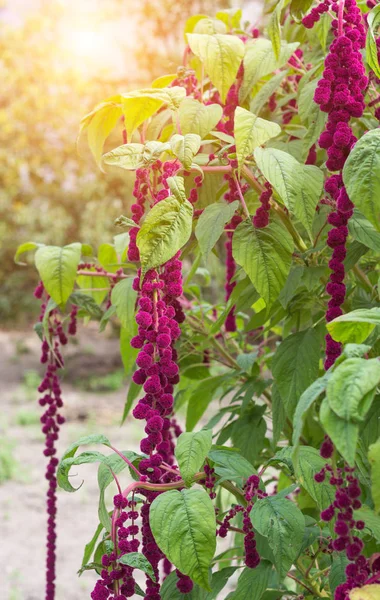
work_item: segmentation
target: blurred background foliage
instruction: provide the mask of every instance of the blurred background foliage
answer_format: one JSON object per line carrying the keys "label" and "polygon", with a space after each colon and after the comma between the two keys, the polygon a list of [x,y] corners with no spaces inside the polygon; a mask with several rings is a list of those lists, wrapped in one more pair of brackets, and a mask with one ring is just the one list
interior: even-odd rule
{"label": "blurred background foliage", "polygon": [[61,245],[75,241],[86,242],[96,247],[118,233],[114,226],[114,220],[130,204],[131,187],[124,174],[104,174],[100,172],[87,152],[80,156],[75,148],[80,118],[109,95],[148,85],[156,76],[174,71],[181,62],[183,47],[183,26],[189,15],[199,13],[211,14],[230,5],[229,0],[143,0],[139,3],[128,0],[107,0],[76,3],[72,0],[14,0],[0,4],[0,77],[1,81],[0,114],[0,323],[4,326],[22,325],[34,318],[38,305],[33,298],[33,288],[36,283],[36,270],[15,265],[13,259],[17,246],[27,241]]}

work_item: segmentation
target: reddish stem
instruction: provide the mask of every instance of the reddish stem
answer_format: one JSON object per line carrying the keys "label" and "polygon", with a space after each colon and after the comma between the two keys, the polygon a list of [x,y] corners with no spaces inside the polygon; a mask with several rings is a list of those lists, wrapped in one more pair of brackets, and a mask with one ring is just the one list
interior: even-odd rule
{"label": "reddish stem", "polygon": [[141,474],[133,464],[119,451],[114,447],[112,446],[110,446],[111,449],[120,456],[125,463],[136,473],[138,477],[141,477]]}
{"label": "reddish stem", "polygon": [[338,19],[338,36],[342,36],[343,34],[343,25],[344,5],[344,0],[339,0]]}

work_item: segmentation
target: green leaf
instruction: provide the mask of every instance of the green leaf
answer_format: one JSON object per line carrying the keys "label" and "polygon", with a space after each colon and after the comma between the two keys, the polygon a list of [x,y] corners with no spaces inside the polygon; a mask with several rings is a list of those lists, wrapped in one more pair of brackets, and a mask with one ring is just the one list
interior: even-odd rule
{"label": "green leaf", "polygon": [[118,560],[119,563],[142,571],[147,575],[154,581],[156,580],[152,565],[144,555],[138,552],[130,552],[130,553],[122,555]]}
{"label": "green leaf", "polygon": [[352,468],[355,463],[355,457],[359,434],[359,426],[356,424],[342,419],[336,415],[330,407],[327,398],[325,398],[322,403],[320,409],[320,420],[323,427],[328,436],[330,437],[338,451]]}
{"label": "green leaf", "polygon": [[380,488],[379,484],[380,478],[380,439],[378,439],[376,443],[372,444],[369,448],[368,455],[368,459],[370,463],[371,467],[372,493],[372,497],[374,501],[375,509],[378,512],[380,512]]}
{"label": "green leaf", "polygon": [[309,409],[325,390],[329,379],[333,373],[329,372],[324,375],[313,382],[302,394],[296,407],[293,420],[293,445],[297,446],[299,442],[307,413]]}
{"label": "green leaf", "polygon": [[163,493],[153,501],[150,511],[150,524],[153,534],[158,545],[165,555],[183,574],[188,575],[195,583],[210,591],[209,569],[216,547],[216,539],[215,534],[216,528],[215,511],[211,500],[208,495],[203,489],[192,488],[180,491],[172,490]]}
{"label": "green leaf", "polygon": [[238,106],[235,111],[234,121],[235,125],[236,153],[240,172],[246,158],[252,154],[254,149],[262,145],[271,138],[275,137],[281,133],[281,128],[278,124],[261,118],[245,109]]}
{"label": "green leaf", "polygon": [[103,529],[103,526],[100,522],[91,540],[86,544],[82,560],[82,566],[86,565],[89,561],[91,557],[100,534]]}
{"label": "green leaf", "polygon": [[74,287],[78,265],[81,257],[81,243],[73,243],[62,248],[55,246],[44,246],[39,248],[35,255],[35,264],[45,288],[47,292],[59,306],[65,305]]}
{"label": "green leaf", "polygon": [[233,480],[241,486],[251,475],[256,473],[256,470],[250,462],[239,453],[231,449],[221,450],[223,449],[213,449],[208,453],[208,457],[215,463],[214,469],[216,474],[220,477],[219,483],[220,483],[226,480]]}
{"label": "green leaf", "polygon": [[284,0],[280,0],[276,5],[273,11],[267,27],[269,37],[272,43],[273,50],[276,60],[279,60],[280,56],[281,46],[281,26],[280,22],[281,14],[284,4]]}
{"label": "green leaf", "polygon": [[124,327],[121,327],[120,332],[120,353],[126,375],[130,375],[131,371],[134,369],[137,356],[138,350],[131,347],[130,343],[132,338],[138,333],[138,328],[136,323],[131,322],[131,326],[128,330]]}
{"label": "green leaf", "polygon": [[103,147],[106,140],[116,125],[122,114],[121,104],[120,106],[121,96],[115,96],[96,106],[94,110],[82,119],[79,136],[85,130],[87,130],[88,143],[91,151],[98,165],[100,166]]}
{"label": "green leaf", "polygon": [[190,133],[199,135],[201,139],[204,139],[214,128],[222,117],[223,111],[222,107],[217,104],[204,105],[197,100],[189,97],[184,99],[179,108],[179,121],[182,134],[186,135]]}
{"label": "green leaf", "polygon": [[175,450],[175,455],[177,459],[181,475],[187,486],[190,486],[193,480],[194,475],[198,472],[204,461],[212,445],[212,433],[211,429],[204,429],[198,432],[184,432],[179,436]]}
{"label": "green leaf", "polygon": [[287,74],[287,71],[282,71],[272,77],[261,87],[259,91],[255,94],[250,103],[250,110],[252,113],[259,114],[262,109],[273,93],[277,91],[282,81]]}
{"label": "green leaf", "polygon": [[207,261],[207,259],[212,249],[222,234],[225,226],[230,220],[239,206],[239,202],[235,201],[229,204],[223,201],[217,203],[211,204],[204,209],[198,220],[195,230],[195,234],[198,240],[201,251]]}
{"label": "green leaf", "polygon": [[272,564],[266,560],[262,560],[255,569],[245,568],[240,574],[235,591],[230,593],[226,598],[226,600],[250,600],[254,597],[255,600],[259,600],[267,589],[272,569]]}
{"label": "green leaf", "polygon": [[128,170],[136,170],[144,164],[143,155],[144,145],[139,143],[131,143],[122,145],[103,155],[102,162],[106,165],[119,167]]}
{"label": "green leaf", "polygon": [[290,6],[290,10],[293,17],[298,21],[300,21],[305,14],[309,9],[313,2],[313,0],[291,0]]}
{"label": "green leaf", "polygon": [[251,462],[255,462],[263,448],[266,430],[267,426],[263,415],[265,411],[265,406],[249,406],[234,423],[231,436],[234,444],[245,458]]}
{"label": "green leaf", "polygon": [[[92,268],[87,270],[95,273],[92,275],[78,275],[76,279],[76,283],[81,289],[81,293],[93,299],[97,305],[101,304],[107,295],[110,285],[109,278],[102,276],[97,276],[95,268]],[[105,288],[100,290],[99,288]]]}
{"label": "green leaf", "polygon": [[80,577],[83,573],[84,572],[88,570],[95,570],[99,573],[102,569],[103,568],[101,563],[91,562],[93,563],[83,564],[81,567],[77,572],[78,576]]}
{"label": "green leaf", "polygon": [[375,583],[371,583],[362,587],[357,587],[353,589],[349,592],[349,600],[378,600],[380,596],[380,584]]}
{"label": "green leaf", "polygon": [[204,413],[219,387],[225,382],[226,378],[224,375],[217,376],[204,379],[195,389],[189,399],[186,421],[186,430],[191,431],[196,425]]}
{"label": "green leaf", "polygon": [[320,483],[316,482],[314,476],[326,465],[326,460],[321,457],[318,450],[312,447],[306,446],[300,446],[296,451],[296,460],[294,460],[294,471],[297,480],[300,484],[310,495],[316,503],[321,511],[325,509],[335,500],[335,488],[329,483],[328,479]]}
{"label": "green leaf", "polygon": [[353,238],[366,246],[376,252],[380,253],[380,234],[370,222],[356,209],[354,209],[354,213],[349,220],[348,225],[349,231]]}
{"label": "green leaf", "polygon": [[253,526],[260,534],[267,538],[275,559],[275,565],[280,577],[284,577],[299,554],[303,541],[305,526],[305,520],[303,515],[299,508],[294,503],[286,499],[277,495],[257,500],[252,509],[250,515]]}
{"label": "green leaf", "polygon": [[346,576],[345,569],[349,562],[344,553],[334,553],[330,571],[329,574],[329,581],[330,589],[333,595],[338,586],[346,581]]}
{"label": "green leaf", "polygon": [[98,462],[102,462],[106,457],[102,454],[98,452],[84,452],[80,454],[80,455],[63,459],[59,464],[57,471],[57,482],[60,487],[66,491],[71,492],[77,491],[80,488],[75,488],[70,484],[69,479],[69,472],[72,466],[90,463]]}
{"label": "green leaf", "polygon": [[95,319],[99,320],[103,317],[103,312],[98,305],[94,299],[86,294],[78,291],[75,291],[70,295],[69,300],[71,303],[77,306],[87,312],[89,316]]}
{"label": "green leaf", "polygon": [[128,334],[134,333],[135,327],[135,309],[137,297],[137,293],[133,288],[133,278],[125,278],[118,282],[112,290],[111,299],[112,305],[115,305],[116,313],[120,321],[122,326]]}
{"label": "green leaf", "polygon": [[240,104],[244,102],[250,93],[253,87],[260,79],[278,69],[288,62],[289,59],[298,47],[298,42],[288,44],[282,41],[281,46],[279,59],[277,60],[273,49],[271,41],[261,37],[247,43],[246,46],[243,64],[244,66],[244,75],[242,84],[239,93]]}
{"label": "green leaf", "polygon": [[118,259],[115,248],[112,244],[104,243],[99,246],[98,251],[98,260],[101,266],[108,272],[114,273],[119,269]]}
{"label": "green leaf", "polygon": [[256,289],[265,301],[268,308],[274,303],[284,285],[291,266],[291,257],[294,247],[292,238],[286,229],[279,221],[272,219],[267,227],[260,229],[256,229],[250,220],[243,221],[236,229],[233,238],[233,256],[238,265],[242,267],[249,277]]}
{"label": "green leaf", "polygon": [[244,56],[244,44],[238,37],[220,34],[211,35],[191,33],[187,35],[189,45],[191,50],[201,61],[204,65],[205,70],[212,82],[219,92],[221,96],[222,102],[225,102],[228,91],[235,80],[241,62]]}
{"label": "green leaf", "polygon": [[364,531],[368,529],[377,542],[380,542],[380,516],[373,511],[369,506],[364,505],[359,509],[354,512],[354,520],[363,520],[366,526]]}
{"label": "green leaf", "polygon": [[14,262],[19,265],[21,266],[25,266],[28,264],[24,262],[21,262],[19,259],[20,257],[23,253],[31,251],[43,246],[45,246],[43,244],[39,244],[34,242],[27,242],[18,246],[17,250],[14,257]]}
{"label": "green leaf", "polygon": [[[111,454],[104,459],[99,466],[98,471],[99,503],[98,510],[99,520],[107,531],[110,532],[111,528],[111,520],[105,504],[105,489],[114,481],[113,472],[116,476],[125,469],[128,465],[122,458],[122,457],[116,454]],[[133,463],[141,456],[132,451],[123,451],[122,454]]]}
{"label": "green leaf", "polygon": [[380,325],[380,308],[376,307],[371,309],[358,309],[345,314],[338,317],[326,325],[329,332],[334,340],[344,343],[350,342],[351,343],[360,344],[367,339],[367,338],[377,325]]}
{"label": "green leaf", "polygon": [[123,414],[121,422],[121,425],[125,422],[126,418],[127,418],[134,401],[138,396],[141,391],[141,386],[136,384],[132,381],[131,381],[128,389],[126,401],[124,407]]}
{"label": "green leaf", "polygon": [[201,143],[201,139],[199,135],[193,133],[189,133],[185,135],[174,134],[170,140],[170,144],[172,152],[179,160],[186,169],[190,169],[193,161],[194,156],[198,153]]}
{"label": "green leaf", "polygon": [[[119,215],[121,216],[116,219],[115,220],[114,225],[117,226],[127,228],[132,228],[136,227],[136,223],[131,219],[123,215]],[[116,246],[115,249],[116,251]]]}
{"label": "green leaf", "polygon": [[337,366],[327,384],[326,393],[327,400],[330,407],[338,417],[347,421],[351,420],[360,422],[364,420],[372,402],[377,386],[380,382],[380,363],[377,359],[349,358]]}
{"label": "green leaf", "polygon": [[377,31],[380,24],[380,7],[378,4],[370,11],[367,17],[367,22],[368,28],[366,42],[366,61],[370,69],[373,71],[377,78],[380,78],[380,68],[378,56],[378,49],[376,43],[377,35],[378,37]]}
{"label": "green leaf", "polygon": [[374,226],[378,231],[380,228],[380,129],[375,129],[366,133],[359,139],[350,153],[343,168],[343,180],[350,199],[361,212]]}
{"label": "green leaf", "polygon": [[316,329],[310,328],[295,334],[290,335],[283,341],[279,345],[273,358],[272,366],[272,370],[274,378],[284,404],[287,415],[292,419],[299,400],[303,392],[312,384],[319,374],[320,342]]}
{"label": "green leaf", "polygon": [[142,278],[148,270],[162,265],[172,258],[187,242],[190,237],[192,229],[192,223],[193,207],[187,199],[180,203],[174,196],[170,196],[161,201],[152,208],[146,217],[137,235],[137,245],[140,252],[140,257],[142,268]]}
{"label": "green leaf", "polygon": [[257,165],[264,176],[274,188],[284,203],[287,209],[293,213],[300,221],[304,226],[309,234],[312,239],[312,225],[315,215],[315,210],[323,190],[323,173],[319,168],[312,165],[302,165],[296,159],[286,152],[273,148],[255,148],[254,155]]}

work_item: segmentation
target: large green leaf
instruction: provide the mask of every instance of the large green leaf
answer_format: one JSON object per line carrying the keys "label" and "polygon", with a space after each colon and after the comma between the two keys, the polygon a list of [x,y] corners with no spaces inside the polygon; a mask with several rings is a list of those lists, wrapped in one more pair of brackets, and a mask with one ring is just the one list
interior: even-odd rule
{"label": "large green leaf", "polygon": [[336,588],[341,584],[346,581],[346,575],[345,570],[349,562],[346,557],[345,553],[334,553],[330,571],[329,574],[329,583],[331,592],[334,593]]}
{"label": "large green leaf", "polygon": [[273,375],[288,415],[292,419],[302,393],[312,384],[319,374],[320,342],[318,334],[316,330],[311,328],[289,336],[283,341],[279,345],[273,358],[272,367]]}
{"label": "large green leaf", "polygon": [[337,366],[327,384],[326,393],[327,400],[330,407],[338,417],[347,421],[353,421],[360,422],[364,420],[372,402],[377,386],[380,382],[380,362],[376,359],[367,360],[363,358],[349,358]]}
{"label": "large green leaf", "polygon": [[345,420],[336,415],[330,407],[326,397],[322,402],[320,409],[320,420],[323,427],[328,436],[330,437],[338,451],[350,466],[354,466],[355,462],[356,449],[359,436],[359,426],[353,422]]}
{"label": "large green leaf", "polygon": [[175,450],[175,455],[177,459],[181,475],[187,486],[191,485],[194,476],[203,464],[206,457],[212,445],[212,433],[211,429],[204,429],[198,432],[184,432],[179,436]]}
{"label": "large green leaf", "polygon": [[214,396],[218,388],[225,382],[226,378],[224,375],[217,376],[204,379],[200,385],[195,388],[189,399],[186,421],[186,427],[187,431],[191,431],[196,425]]}
{"label": "large green leaf", "polygon": [[142,571],[147,575],[154,581],[156,580],[152,565],[144,555],[138,552],[131,552],[121,556],[118,560],[119,563]]}
{"label": "large green leaf", "polygon": [[349,231],[354,239],[376,252],[380,254],[380,234],[366,217],[356,209],[354,209],[354,213],[349,220],[348,225]]}
{"label": "large green leaf", "polygon": [[377,542],[380,542],[380,516],[373,511],[368,505],[364,505],[359,509],[354,512],[354,520],[363,520],[366,526],[365,533],[368,529]]}
{"label": "large green leaf", "polygon": [[227,93],[235,79],[241,62],[244,56],[244,44],[238,37],[234,36],[219,34],[211,35],[194,33],[187,35],[189,45],[192,51],[201,61],[204,65],[205,70],[212,82],[219,92],[223,103],[225,101]]}
{"label": "large green leaf", "polygon": [[190,169],[193,161],[194,156],[198,153],[201,143],[201,137],[197,134],[193,133],[189,133],[185,135],[174,134],[170,140],[170,146],[173,153],[179,160],[186,169]]}
{"label": "large green leaf", "polygon": [[327,329],[334,340],[344,343],[348,343],[361,344],[370,334],[374,330],[375,326],[380,325],[380,307],[375,307],[370,309],[358,309],[340,316],[327,324]]}
{"label": "large green leaf", "polygon": [[239,202],[235,201],[229,204],[223,201],[211,204],[205,208],[198,220],[195,230],[195,234],[198,240],[201,251],[207,261],[207,259],[212,249],[222,234],[225,226],[230,220],[239,206]]}
{"label": "large green leaf", "polygon": [[335,500],[335,488],[329,482],[327,477],[325,481],[319,483],[315,481],[314,476],[323,469],[327,461],[321,457],[318,450],[312,447],[306,446],[300,446],[296,451],[296,460],[294,460],[294,470],[297,480],[303,488],[307,491],[317,504],[321,510],[326,509]]}
{"label": "large green leaf", "polygon": [[135,330],[135,309],[137,296],[137,292],[133,288],[133,278],[126,278],[118,282],[114,287],[112,291],[111,298],[112,305],[115,306],[116,312],[123,328],[130,334]]}
{"label": "large green leaf", "polygon": [[326,389],[327,383],[331,375],[330,372],[317,379],[303,392],[295,409],[293,421],[293,436],[292,441],[294,446],[298,446],[307,412],[312,405]]}
{"label": "large green leaf", "polygon": [[174,490],[167,491],[160,495],[153,501],[150,511],[150,525],[157,544],[171,562],[184,574],[189,576],[194,581],[204,588],[210,590],[209,568],[216,548],[216,523],[214,507],[208,494],[203,489],[193,488],[180,491]]}
{"label": "large green leaf", "polygon": [[323,187],[323,173],[319,168],[312,165],[302,165],[296,159],[286,152],[273,148],[256,148],[254,155],[257,165],[265,177],[274,188],[289,211],[293,213],[305,227],[311,238],[312,234],[312,225],[315,215],[315,210],[322,193]]}
{"label": "large green leaf", "polygon": [[261,118],[247,110],[238,106],[235,111],[235,117],[234,119],[235,127],[236,153],[240,172],[246,158],[253,153],[254,149],[262,145],[271,138],[275,137],[281,133],[281,128],[278,124]]}
{"label": "large green leaf", "polygon": [[238,448],[243,456],[250,462],[255,462],[263,448],[266,431],[266,422],[263,416],[265,410],[265,406],[257,406],[253,405],[248,407],[234,423],[231,436],[234,446]]}
{"label": "large green leaf", "polygon": [[135,170],[142,166],[144,163],[143,157],[144,145],[139,143],[131,143],[122,145],[103,155],[102,159],[103,163],[109,166],[114,166],[122,168],[126,170]]}
{"label": "large green leaf", "polygon": [[99,305],[101,304],[107,295],[110,284],[108,277],[101,276],[97,276],[95,268],[86,269],[86,270],[94,273],[94,275],[78,275],[76,279],[76,284],[80,287],[83,294],[85,294],[91,298]]}
{"label": "large green leaf", "polygon": [[217,104],[211,104],[206,106],[197,100],[187,97],[182,102],[179,109],[179,120],[182,134],[185,135],[190,133],[197,134],[203,139],[212,131],[222,117],[223,111],[221,106]]}
{"label": "large green leaf", "polygon": [[236,262],[243,268],[266,303],[268,308],[274,303],[284,285],[291,266],[291,258],[294,247],[292,238],[284,226],[278,221],[272,218],[268,226],[261,229],[256,229],[250,220],[243,221],[237,228],[233,237],[233,255]]}
{"label": "large green leaf", "polygon": [[193,205],[187,200],[180,202],[174,196],[171,196],[161,201],[153,207],[146,217],[137,235],[137,245],[139,249],[142,268],[142,277],[150,269],[160,266],[169,260],[186,244],[190,237],[192,228]]}
{"label": "large green leaf", "polygon": [[377,78],[380,78],[380,68],[378,56],[378,49],[376,44],[376,40],[378,36],[377,30],[378,30],[380,23],[380,6],[378,5],[373,7],[367,17],[367,22],[368,28],[366,42],[366,61],[369,67],[375,74]]}
{"label": "large green leaf", "polygon": [[77,269],[81,256],[81,243],[74,243],[63,247],[51,246],[44,246],[39,248],[35,255],[35,264],[45,288],[47,292],[59,306],[65,304],[73,290],[77,273]]}
{"label": "large green leaf", "polygon": [[285,64],[298,47],[298,42],[288,44],[284,42],[281,43],[279,59],[277,60],[270,40],[260,37],[247,43],[243,64],[244,64],[244,73],[243,82],[239,93],[240,103],[243,103],[256,83],[265,76],[271,73]]}
{"label": "large green leaf", "polygon": [[376,443],[372,444],[369,448],[368,455],[368,459],[370,463],[371,467],[372,493],[372,497],[374,501],[376,511],[380,513],[380,488],[379,484],[380,478],[380,439],[378,439]]}
{"label": "large green leaf", "polygon": [[354,146],[347,159],[343,169],[343,179],[348,194],[351,200],[366,218],[380,231],[380,129],[374,129],[363,135]]}
{"label": "large green leaf", "polygon": [[215,463],[214,468],[216,473],[220,478],[219,482],[223,482],[225,480],[231,480],[237,482],[242,487],[245,482],[252,474],[257,472],[251,463],[239,453],[231,449],[220,449],[216,448],[211,450],[208,454],[208,457]]}
{"label": "large green leaf", "polygon": [[298,507],[294,503],[279,495],[277,495],[257,500],[252,509],[250,515],[253,526],[260,534],[267,538],[275,559],[275,565],[280,577],[284,577],[295,560],[298,556],[302,545],[305,528],[305,521],[304,516]]}
{"label": "large green leaf", "polygon": [[245,568],[240,574],[235,591],[230,593],[226,598],[226,600],[252,600],[252,598],[259,600],[267,589],[272,569],[272,564],[266,560],[262,560],[255,569]]}

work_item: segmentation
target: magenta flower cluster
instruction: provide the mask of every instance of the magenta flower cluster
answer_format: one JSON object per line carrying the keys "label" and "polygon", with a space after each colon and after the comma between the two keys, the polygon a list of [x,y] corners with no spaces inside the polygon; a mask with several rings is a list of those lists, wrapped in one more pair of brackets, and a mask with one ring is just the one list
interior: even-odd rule
{"label": "magenta flower cluster", "polygon": [[253,225],[257,228],[264,228],[268,225],[269,221],[270,207],[270,199],[272,195],[272,189],[270,184],[267,181],[265,184],[265,190],[261,194],[259,198],[260,202],[260,206],[258,207],[254,216],[253,217]]}
{"label": "magenta flower cluster", "polygon": [[162,475],[160,465],[163,460],[171,464],[173,454],[173,444],[171,440],[169,415],[171,415],[174,401],[173,394],[174,385],[179,382],[177,355],[174,344],[180,335],[179,323],[183,322],[184,316],[178,297],[182,295],[182,277],[181,272],[182,264],[177,255],[166,263],[160,274],[154,270],[149,271],[145,277],[140,290],[140,280],[138,276],[134,282],[135,289],[139,289],[141,294],[138,303],[139,309],[136,316],[138,327],[138,335],[131,340],[132,347],[140,349],[136,362],[139,369],[133,374],[133,381],[138,385],[142,385],[145,393],[144,397],[140,400],[133,411],[134,417],[146,421],[145,431],[147,435],[140,443],[141,451],[150,456],[140,464],[141,472],[148,475],[151,482],[158,482]]}
{"label": "magenta flower cluster", "polygon": [[[341,171],[350,152],[356,141],[349,124],[351,117],[361,117],[364,109],[364,92],[368,84],[368,79],[365,74],[361,52],[365,42],[365,31],[361,19],[361,13],[354,0],[345,0],[340,10],[337,2],[331,3],[331,9],[339,17],[331,22],[335,37],[325,61],[325,68],[316,88],[314,99],[321,109],[328,114],[326,129],[319,138],[319,146],[327,150],[328,157],[326,165],[330,171]],[[347,224],[353,210],[353,205],[348,196],[340,173],[327,178],[325,189],[335,203],[336,210],[328,216],[328,223],[334,227],[328,233],[327,244],[333,251],[329,266],[332,272],[326,291],[330,296],[326,318],[329,322],[342,314],[341,306],[344,301],[346,290],[344,283],[345,271],[343,262],[346,255],[345,246],[348,234]],[[341,351],[341,343],[335,342],[328,333],[326,337],[326,352],[325,369],[331,368]]]}
{"label": "magenta flower cluster", "polygon": [[[370,578],[371,570],[369,562],[362,554],[364,546],[363,541],[355,533],[363,530],[365,526],[364,520],[354,518],[354,511],[360,509],[362,505],[360,499],[361,491],[358,479],[353,474],[355,469],[347,466],[334,469],[327,463],[314,477],[316,482],[321,483],[327,478],[332,486],[336,489],[334,502],[321,512],[321,519],[327,523],[335,519],[334,530],[337,537],[329,542],[328,551],[345,552],[347,558],[350,562],[346,568],[346,581],[337,587],[334,596],[334,600],[349,600],[349,590],[374,582]],[[332,442],[326,437],[321,448],[321,455],[326,459],[331,457],[334,450]]]}
{"label": "magenta flower cluster", "polygon": [[[57,483],[56,472],[58,464],[56,444],[59,434],[60,426],[66,421],[60,411],[63,407],[62,394],[58,375],[58,371],[64,364],[62,355],[60,351],[60,347],[67,344],[68,340],[57,311],[55,310],[49,313],[49,341],[44,337],[41,349],[41,363],[47,365],[46,371],[38,390],[41,395],[39,403],[45,410],[40,419],[42,426],[42,432],[45,436],[45,447],[43,452],[49,461],[44,475],[48,482],[47,501],[46,505],[48,518],[47,523],[46,585],[45,600],[54,600],[55,594],[56,562],[56,545]],[[74,335],[76,331],[76,321],[77,307],[72,307],[68,330],[69,334]],[[40,282],[35,291],[35,297],[42,299],[44,292],[44,286]],[[40,318],[42,322],[47,306],[48,297],[42,304]]]}
{"label": "magenta flower cluster", "polygon": [[250,513],[253,505],[253,501],[255,497],[259,498],[266,497],[267,493],[259,489],[260,481],[258,475],[252,475],[247,481],[244,487],[244,494],[247,504],[245,507],[238,505],[233,506],[226,514],[217,533],[220,537],[225,538],[231,526],[230,522],[238,513],[242,513],[243,521],[244,544],[245,558],[245,563],[248,568],[256,568],[260,562],[260,556],[256,548],[256,543],[254,531],[250,517]]}

